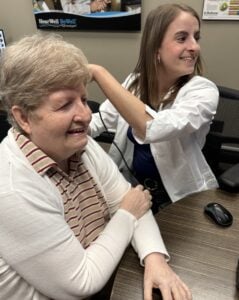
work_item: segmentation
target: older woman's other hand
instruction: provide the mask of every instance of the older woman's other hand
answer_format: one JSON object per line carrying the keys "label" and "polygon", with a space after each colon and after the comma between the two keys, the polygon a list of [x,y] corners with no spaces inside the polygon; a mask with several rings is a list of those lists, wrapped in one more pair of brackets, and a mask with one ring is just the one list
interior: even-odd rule
{"label": "older woman's other hand", "polygon": [[161,292],[163,300],[192,300],[192,296],[190,290],[185,284],[176,274],[170,267],[167,263],[163,255],[159,253],[150,253],[145,259],[144,287],[144,300],[152,300],[152,292],[153,288],[158,288]]}
{"label": "older woman's other hand", "polygon": [[133,188],[124,196],[120,205],[120,208],[124,209],[131,213],[132,214],[138,219],[144,215],[149,209],[152,205],[151,201],[152,197],[147,189],[145,191],[142,185],[139,185],[134,188]]}

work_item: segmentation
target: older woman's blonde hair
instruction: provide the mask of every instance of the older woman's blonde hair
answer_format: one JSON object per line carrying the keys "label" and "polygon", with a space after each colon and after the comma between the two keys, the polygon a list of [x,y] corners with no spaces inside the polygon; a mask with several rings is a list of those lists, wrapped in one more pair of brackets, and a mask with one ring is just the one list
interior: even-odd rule
{"label": "older woman's blonde hair", "polygon": [[4,108],[8,114],[8,119],[11,124],[18,127],[11,113],[11,109],[13,105],[18,105],[26,114],[35,110],[41,103],[46,96],[53,91],[66,88],[77,88],[82,82],[85,86],[91,77],[87,67],[88,62],[82,51],[75,46],[63,40],[60,35],[52,34],[42,35],[44,34],[34,34],[34,35],[22,38],[20,41],[14,43],[6,48],[1,58],[0,67],[0,99]]}

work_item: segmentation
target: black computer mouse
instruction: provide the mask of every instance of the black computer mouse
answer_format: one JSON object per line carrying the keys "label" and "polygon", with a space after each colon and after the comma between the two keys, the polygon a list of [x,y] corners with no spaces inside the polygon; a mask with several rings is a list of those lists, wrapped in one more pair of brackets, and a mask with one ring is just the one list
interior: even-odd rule
{"label": "black computer mouse", "polygon": [[231,214],[225,207],[218,203],[212,202],[210,203],[208,203],[204,208],[204,212],[217,224],[221,226],[226,227],[231,225],[233,221],[233,217]]}

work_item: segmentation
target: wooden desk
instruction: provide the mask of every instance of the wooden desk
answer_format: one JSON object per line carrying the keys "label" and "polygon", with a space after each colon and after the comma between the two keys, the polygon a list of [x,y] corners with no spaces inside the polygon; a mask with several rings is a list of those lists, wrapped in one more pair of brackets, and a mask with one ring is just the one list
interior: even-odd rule
{"label": "wooden desk", "polygon": [[[155,215],[169,253],[171,256],[170,265],[189,287],[192,292],[194,300],[234,300],[239,299],[239,294],[235,286],[235,275],[237,263],[239,256],[239,194],[229,194],[218,190],[203,192],[186,198],[168,206]],[[139,300],[143,299],[143,268],[139,266],[139,261],[137,256],[130,246],[126,252],[120,264],[115,280],[111,296],[111,300]],[[210,202],[219,202],[231,211],[234,217],[234,221],[231,227],[225,228],[220,227],[213,223],[203,212],[204,206]],[[159,295],[153,299],[160,299]]]}

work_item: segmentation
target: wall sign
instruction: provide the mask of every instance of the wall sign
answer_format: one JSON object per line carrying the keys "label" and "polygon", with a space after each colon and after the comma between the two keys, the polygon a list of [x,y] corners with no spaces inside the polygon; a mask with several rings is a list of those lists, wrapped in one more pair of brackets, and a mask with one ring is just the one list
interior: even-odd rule
{"label": "wall sign", "polygon": [[203,11],[202,19],[207,20],[239,20],[239,0],[204,0]]}
{"label": "wall sign", "polygon": [[139,31],[141,28],[141,0],[47,0],[43,1],[41,0],[32,0],[33,7],[33,11],[38,29],[82,30],[107,31]]}

